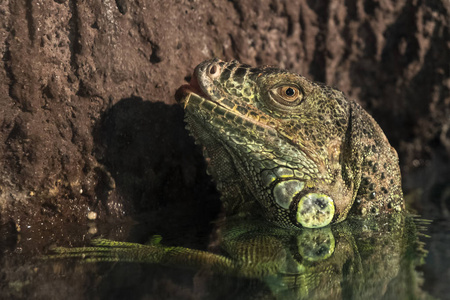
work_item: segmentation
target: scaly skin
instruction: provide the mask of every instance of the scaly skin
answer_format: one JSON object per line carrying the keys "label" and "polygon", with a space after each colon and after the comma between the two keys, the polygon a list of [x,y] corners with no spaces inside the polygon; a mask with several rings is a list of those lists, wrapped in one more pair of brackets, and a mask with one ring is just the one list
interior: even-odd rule
{"label": "scaly skin", "polygon": [[397,154],[374,119],[355,102],[349,100],[339,91],[324,85],[312,82],[301,76],[287,71],[269,67],[253,68],[235,61],[227,62],[215,59],[202,63],[196,68],[191,83],[180,88],[176,96],[184,106],[188,128],[198,143],[202,145],[208,164],[208,170],[217,184],[227,214],[253,215],[258,213],[281,227],[304,227],[317,228],[345,220],[349,214],[364,216],[403,211],[404,205]]}

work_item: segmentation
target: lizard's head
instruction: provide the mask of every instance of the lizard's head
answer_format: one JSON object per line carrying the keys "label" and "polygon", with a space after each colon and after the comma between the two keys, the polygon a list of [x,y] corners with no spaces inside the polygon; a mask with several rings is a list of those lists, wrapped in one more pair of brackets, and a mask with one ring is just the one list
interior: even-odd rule
{"label": "lizard's head", "polygon": [[314,83],[299,75],[287,71],[269,67],[253,68],[235,61],[227,62],[215,59],[202,63],[196,68],[190,84],[183,86],[177,91],[176,98],[184,105],[187,123],[192,134],[204,148],[205,155],[209,163],[209,170],[225,198],[240,197],[235,187],[248,189],[259,202],[266,217],[282,226],[288,227],[292,226],[316,228],[344,219],[352,202],[352,184],[342,179],[342,150],[344,137],[348,127],[348,104],[341,92]]}

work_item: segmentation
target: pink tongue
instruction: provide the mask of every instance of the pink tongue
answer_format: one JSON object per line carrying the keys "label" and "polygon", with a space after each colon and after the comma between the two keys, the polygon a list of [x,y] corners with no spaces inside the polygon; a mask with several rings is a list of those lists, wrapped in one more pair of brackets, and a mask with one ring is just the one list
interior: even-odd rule
{"label": "pink tongue", "polygon": [[194,74],[191,79],[189,83],[189,84],[182,85],[176,92],[175,94],[175,98],[180,104],[186,94],[192,92],[203,97],[208,98],[207,96],[202,90],[198,82],[197,78],[198,77]]}
{"label": "pink tongue", "polygon": [[205,98],[209,98],[203,91],[199,84],[198,80],[197,79],[197,74],[196,76],[195,72],[190,81],[189,86],[190,91],[191,91]]}
{"label": "pink tongue", "polygon": [[199,85],[197,78],[197,75],[196,77],[194,73],[194,77],[193,75],[189,83],[190,87],[191,85],[191,90],[196,93],[199,94],[203,93],[202,92],[202,91]]}
{"label": "pink tongue", "polygon": [[191,86],[187,84],[184,84],[186,85],[182,85],[180,88],[179,87],[175,93],[175,98],[178,103],[182,103],[183,99],[184,99],[185,95],[187,95],[191,89]]}

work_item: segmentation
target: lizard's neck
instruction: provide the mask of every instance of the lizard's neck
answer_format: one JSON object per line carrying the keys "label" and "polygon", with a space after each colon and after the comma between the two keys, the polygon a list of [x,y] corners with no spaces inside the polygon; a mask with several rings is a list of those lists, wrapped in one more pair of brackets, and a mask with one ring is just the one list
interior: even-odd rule
{"label": "lizard's neck", "polygon": [[221,195],[221,201],[227,215],[240,214],[254,214],[258,212],[259,206],[255,198],[251,193],[245,182],[242,179],[244,175],[239,173],[242,172],[241,158],[233,153],[233,151],[208,131],[196,120],[192,117],[187,116],[186,119],[190,132],[198,143],[202,145],[203,155],[207,163],[207,173],[212,176]]}

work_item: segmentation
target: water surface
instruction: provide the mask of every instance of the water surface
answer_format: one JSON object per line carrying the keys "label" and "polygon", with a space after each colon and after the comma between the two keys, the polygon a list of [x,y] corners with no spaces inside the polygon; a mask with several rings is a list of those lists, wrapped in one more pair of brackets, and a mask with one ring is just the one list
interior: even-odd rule
{"label": "water surface", "polygon": [[[112,224],[91,223],[83,227],[68,224],[64,234],[57,236],[50,230],[31,236],[24,234],[4,235],[0,247],[0,294],[2,299],[263,299],[445,299],[450,292],[448,281],[450,277],[450,222],[444,218],[436,218],[431,222],[422,220],[428,216],[417,217],[397,215],[369,220],[350,220],[324,229],[285,230],[257,220],[211,217],[209,221],[188,208],[178,207],[180,217],[173,217],[173,207],[167,207],[137,221]],[[83,246],[91,247],[92,240],[99,237],[139,244],[114,245],[104,242],[100,248],[74,248]],[[62,246],[72,250],[55,251],[54,246]]]}

